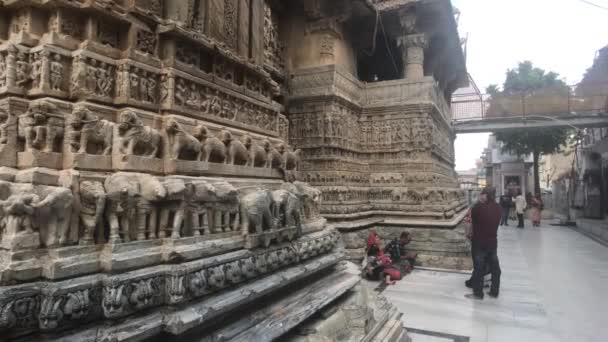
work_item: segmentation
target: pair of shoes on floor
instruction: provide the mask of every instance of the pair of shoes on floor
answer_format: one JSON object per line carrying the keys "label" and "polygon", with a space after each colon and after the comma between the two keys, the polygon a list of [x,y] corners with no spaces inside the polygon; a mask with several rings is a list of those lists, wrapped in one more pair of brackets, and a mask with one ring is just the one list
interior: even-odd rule
{"label": "pair of shoes on floor", "polygon": [[499,292],[497,291],[495,292],[490,290],[487,294],[491,297],[494,298],[498,298],[499,296]]}

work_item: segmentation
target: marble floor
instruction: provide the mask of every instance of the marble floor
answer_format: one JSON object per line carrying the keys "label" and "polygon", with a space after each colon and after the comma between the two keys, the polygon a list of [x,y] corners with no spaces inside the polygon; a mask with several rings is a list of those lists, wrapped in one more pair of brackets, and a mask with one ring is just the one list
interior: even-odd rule
{"label": "marble floor", "polygon": [[462,342],[503,341],[508,342],[548,341],[608,342],[608,248],[569,228],[553,226],[546,224],[539,228],[533,228],[529,225],[523,230],[502,226],[499,231],[499,253],[502,271],[500,296],[497,300],[488,296],[482,301],[474,301],[463,296],[471,291],[463,286],[470,274],[424,270],[416,270],[394,286],[389,286],[382,292],[404,313],[403,320],[410,331],[413,342]]}

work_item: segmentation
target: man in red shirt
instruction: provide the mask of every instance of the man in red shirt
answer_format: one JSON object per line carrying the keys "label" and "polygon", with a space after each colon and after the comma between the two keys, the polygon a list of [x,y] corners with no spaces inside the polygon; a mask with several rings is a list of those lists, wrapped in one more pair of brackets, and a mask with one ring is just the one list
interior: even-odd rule
{"label": "man in red shirt", "polygon": [[484,295],[483,290],[483,279],[486,262],[489,264],[491,275],[491,288],[488,294],[492,297],[498,297],[499,293],[501,271],[497,254],[497,232],[501,217],[501,207],[496,203],[495,196],[495,189],[491,187],[486,187],[480,194],[479,202],[473,206],[471,210],[472,232],[472,246],[474,265],[472,279],[473,294],[466,295],[467,298],[478,299],[483,299]]}

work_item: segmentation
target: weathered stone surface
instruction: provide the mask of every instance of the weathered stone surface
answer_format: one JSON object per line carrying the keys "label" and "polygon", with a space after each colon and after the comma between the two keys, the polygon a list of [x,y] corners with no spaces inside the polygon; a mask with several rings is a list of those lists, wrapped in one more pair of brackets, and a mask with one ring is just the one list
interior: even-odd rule
{"label": "weathered stone surface", "polygon": [[[231,316],[235,322],[248,321],[243,307],[257,307],[260,326],[230,330],[231,336],[279,337],[353,288],[359,273],[336,266],[345,254],[331,220],[344,235],[349,258],[358,252],[369,227],[391,236],[404,228],[416,230],[415,247],[429,250],[429,262],[460,257],[465,245],[457,227],[464,198],[456,188],[448,99],[465,70],[453,20],[450,6],[419,4],[415,13],[431,19],[418,23],[405,3],[356,5],[351,1],[304,1],[293,6],[271,0],[186,0],[182,2],[158,0],[16,1],[4,1],[0,15],[0,246],[0,334],[10,340],[98,340],[129,341],[179,339],[185,334],[220,335],[214,319]],[[361,305],[359,296],[347,305],[327,309],[319,326],[331,341],[335,331],[320,327],[347,322],[354,336],[391,341],[403,334],[396,312],[374,306],[374,299]],[[392,75],[371,83],[372,67],[389,63],[367,63],[360,52],[373,50],[363,42],[376,17],[375,8],[397,19],[385,29],[403,58]],[[271,312],[285,302],[267,304],[263,300],[281,292],[286,302],[303,303],[286,318]],[[368,330],[357,316],[373,307],[375,328]]]}

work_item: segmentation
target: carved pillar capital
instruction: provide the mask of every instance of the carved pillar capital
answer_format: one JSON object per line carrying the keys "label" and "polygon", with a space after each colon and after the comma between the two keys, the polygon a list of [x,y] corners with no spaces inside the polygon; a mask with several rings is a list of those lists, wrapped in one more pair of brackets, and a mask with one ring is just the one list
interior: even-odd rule
{"label": "carved pillar capital", "polygon": [[410,79],[420,79],[424,77],[424,49],[428,47],[428,37],[424,34],[415,34],[404,36],[399,38],[398,42],[402,49],[402,53],[405,70],[405,78]]}

